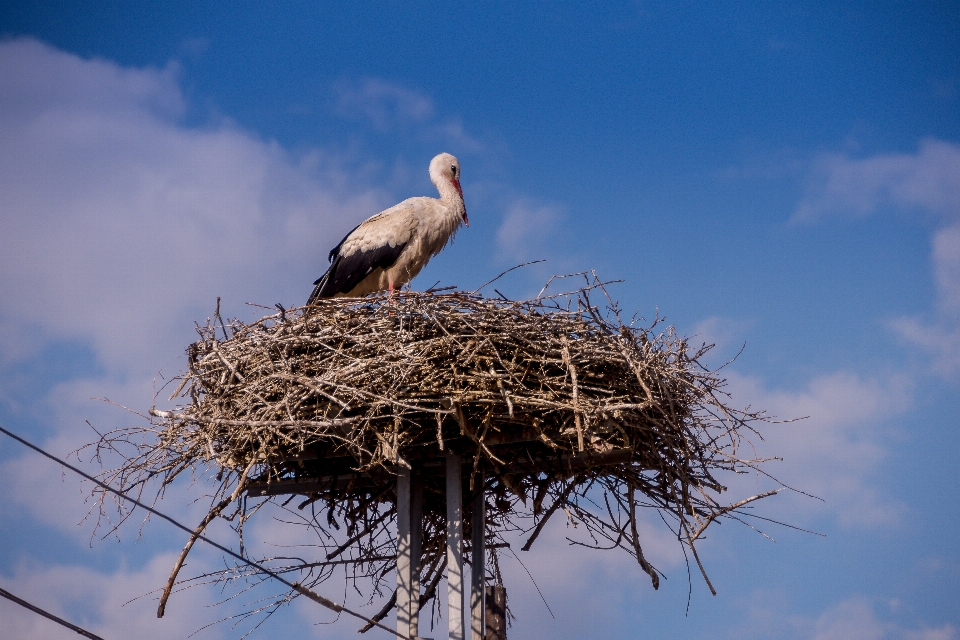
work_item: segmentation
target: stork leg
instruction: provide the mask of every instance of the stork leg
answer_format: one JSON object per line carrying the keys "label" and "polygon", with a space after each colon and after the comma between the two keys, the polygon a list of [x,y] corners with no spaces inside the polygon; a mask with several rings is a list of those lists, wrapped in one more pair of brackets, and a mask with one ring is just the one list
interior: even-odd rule
{"label": "stork leg", "polygon": [[[394,298],[394,282],[392,279],[388,281],[388,302],[391,307],[396,305],[396,301]],[[388,314],[391,316],[395,315],[395,311],[391,309]]]}

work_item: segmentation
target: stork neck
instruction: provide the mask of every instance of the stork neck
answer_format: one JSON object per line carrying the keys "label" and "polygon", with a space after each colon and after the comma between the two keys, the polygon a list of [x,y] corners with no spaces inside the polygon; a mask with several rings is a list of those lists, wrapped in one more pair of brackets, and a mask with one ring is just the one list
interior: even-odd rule
{"label": "stork neck", "polygon": [[441,197],[440,200],[449,208],[456,212],[458,216],[462,214],[465,209],[465,205],[461,196],[449,181],[440,179],[435,184]]}

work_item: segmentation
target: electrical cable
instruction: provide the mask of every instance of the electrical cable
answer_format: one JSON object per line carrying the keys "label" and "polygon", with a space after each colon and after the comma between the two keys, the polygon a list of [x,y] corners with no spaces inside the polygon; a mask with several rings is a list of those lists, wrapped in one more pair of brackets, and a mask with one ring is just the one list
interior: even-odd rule
{"label": "electrical cable", "polygon": [[0,595],[40,615],[58,623],[61,625],[74,631],[80,635],[95,640],[104,640],[103,638],[81,628],[16,596],[0,587]]}

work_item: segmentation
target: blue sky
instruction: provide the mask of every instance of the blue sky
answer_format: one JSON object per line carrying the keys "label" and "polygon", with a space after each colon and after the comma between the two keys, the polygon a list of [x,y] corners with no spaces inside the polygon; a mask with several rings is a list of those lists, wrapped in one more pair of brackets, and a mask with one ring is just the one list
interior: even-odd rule
{"label": "blue sky", "polygon": [[[337,3],[123,4],[7,2],[0,15],[0,422],[63,455],[91,439],[87,418],[100,429],[123,425],[129,416],[91,396],[148,409],[156,386],[183,367],[182,351],[219,296],[230,316],[256,317],[246,302],[302,304],[332,245],[362,219],[408,196],[432,194],[426,163],[440,150],[459,156],[471,225],[412,284],[475,286],[520,261],[548,260],[505,277],[500,290],[517,298],[535,294],[550,275],[590,269],[623,282],[613,290],[623,307],[650,318],[658,311],[682,332],[716,344],[716,364],[746,349],[727,370],[734,401],[805,421],[767,427],[762,451],[784,457],[772,470],[823,501],[781,494],[763,506],[767,513],[827,537],[772,527],[775,544],[742,527],[719,526],[701,551],[719,595],[713,598],[696,578],[688,616],[686,569],[675,543],[651,521],[646,532],[657,564],[669,578],[657,593],[626,558],[567,548],[562,522],[524,559],[552,607],[550,615],[520,567],[506,568],[517,637],[665,638],[960,639],[959,448],[956,407],[960,396],[960,3],[878,3],[383,3],[346,8]],[[92,539],[82,485],[9,441],[0,441],[0,584],[109,638],[184,637],[218,617],[215,592],[196,588],[156,620],[152,596],[123,604],[160,586],[183,540],[160,523],[122,528],[118,539]],[[282,611],[253,636],[354,637],[354,627],[302,603]],[[49,623],[2,601],[3,637],[58,638]],[[199,519],[182,486],[163,506],[189,521]],[[237,638],[243,631],[219,624],[196,637]],[[217,555],[199,552],[196,569],[217,565]]]}

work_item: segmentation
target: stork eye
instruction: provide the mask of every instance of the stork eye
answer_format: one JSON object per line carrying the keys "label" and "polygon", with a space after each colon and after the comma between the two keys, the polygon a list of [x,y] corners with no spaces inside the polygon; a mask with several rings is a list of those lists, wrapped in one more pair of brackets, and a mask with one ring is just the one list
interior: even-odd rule
{"label": "stork eye", "polygon": [[451,170],[454,177],[456,177],[457,173],[457,168],[455,165],[451,165]]}

